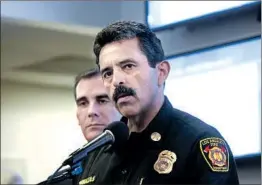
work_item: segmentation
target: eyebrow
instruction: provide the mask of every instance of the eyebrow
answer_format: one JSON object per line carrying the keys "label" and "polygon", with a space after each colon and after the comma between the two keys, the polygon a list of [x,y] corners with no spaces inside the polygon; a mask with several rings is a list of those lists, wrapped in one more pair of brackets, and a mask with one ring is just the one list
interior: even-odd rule
{"label": "eyebrow", "polygon": [[130,63],[135,63],[137,62],[132,59],[126,59],[122,61],[120,61],[120,62],[116,64],[118,66],[126,64],[132,62]]}
{"label": "eyebrow", "polygon": [[[102,95],[98,95],[94,98],[98,99],[102,99],[105,98],[109,99],[109,96],[106,94],[100,94]],[[83,96],[84,97],[80,97],[76,99],[76,102],[79,103],[81,101],[87,101],[88,99],[87,98]]]}
{"label": "eyebrow", "polygon": [[101,99],[105,98],[109,99],[109,96],[106,94],[103,94],[96,96],[96,99]]}
{"label": "eyebrow", "polygon": [[[119,66],[132,62],[130,63],[136,63],[136,61],[132,59],[128,58],[128,59],[123,60],[117,63],[116,65]],[[112,67],[107,67],[101,70],[101,74],[102,74],[106,71],[110,70]]]}
{"label": "eyebrow", "polygon": [[80,97],[76,99],[76,102],[79,103],[81,101],[87,101],[87,98],[83,96],[84,97]]}

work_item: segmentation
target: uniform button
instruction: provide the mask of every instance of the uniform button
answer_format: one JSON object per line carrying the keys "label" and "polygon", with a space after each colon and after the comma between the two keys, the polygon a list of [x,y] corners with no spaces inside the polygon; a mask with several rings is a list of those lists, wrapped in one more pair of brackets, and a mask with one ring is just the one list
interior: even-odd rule
{"label": "uniform button", "polygon": [[127,171],[128,170],[124,169],[121,171],[123,175],[127,173]]}
{"label": "uniform button", "polygon": [[153,132],[151,135],[151,139],[154,141],[160,141],[161,137],[161,135],[157,132]]}

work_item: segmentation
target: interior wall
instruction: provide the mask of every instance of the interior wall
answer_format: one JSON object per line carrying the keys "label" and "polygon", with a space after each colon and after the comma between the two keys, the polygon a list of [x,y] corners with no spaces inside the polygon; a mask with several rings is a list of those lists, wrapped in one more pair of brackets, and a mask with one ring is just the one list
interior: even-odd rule
{"label": "interior wall", "polygon": [[50,175],[58,168],[66,157],[72,152],[84,144],[85,141],[77,122],[75,114],[75,105],[72,90],[52,87],[36,86],[24,84],[19,84],[8,82],[1,82],[1,168],[1,174],[7,171],[16,172],[21,175],[25,183],[36,183],[46,179]]}
{"label": "interior wall", "polygon": [[[107,25],[108,23],[121,17],[121,1],[113,1],[109,2],[101,1],[74,1],[76,2],[68,1],[28,1],[24,2],[20,1],[1,1],[1,15],[17,18],[37,21],[52,22],[56,22],[64,24],[83,25],[89,26],[100,27]],[[103,17],[103,19],[100,18]]]}
{"label": "interior wall", "polygon": [[28,2],[10,1],[1,1],[1,15],[15,18],[32,20],[37,21],[52,22],[56,22],[66,24],[81,25],[99,27],[103,27],[112,22],[119,20],[133,20],[141,22],[145,22],[144,9],[145,11],[145,5],[144,1],[78,1],[73,2],[71,1],[57,1],[53,2],[49,1],[32,1]]}

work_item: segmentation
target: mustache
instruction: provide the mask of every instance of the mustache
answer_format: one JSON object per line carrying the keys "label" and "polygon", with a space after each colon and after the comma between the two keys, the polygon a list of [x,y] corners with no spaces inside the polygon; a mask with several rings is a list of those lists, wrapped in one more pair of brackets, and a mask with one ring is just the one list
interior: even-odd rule
{"label": "mustache", "polygon": [[135,90],[134,90],[131,88],[126,87],[122,85],[118,85],[120,86],[117,86],[113,94],[113,98],[114,102],[118,102],[117,101],[120,97],[129,96],[135,96],[136,94]]}

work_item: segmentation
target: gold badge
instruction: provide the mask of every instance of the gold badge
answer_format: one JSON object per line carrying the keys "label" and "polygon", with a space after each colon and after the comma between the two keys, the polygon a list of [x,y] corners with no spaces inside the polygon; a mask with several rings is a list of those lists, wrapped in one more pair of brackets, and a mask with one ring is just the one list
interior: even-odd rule
{"label": "gold badge", "polygon": [[227,172],[229,169],[229,155],[226,143],[223,139],[219,138],[212,137],[210,138],[206,138],[200,141],[200,149],[203,156],[205,160],[213,172]]}
{"label": "gold badge", "polygon": [[170,151],[166,150],[162,151],[159,155],[157,160],[154,165],[154,167],[155,171],[156,171],[160,174],[168,174],[172,171],[173,167],[173,165],[177,159],[177,158],[176,154]]}
{"label": "gold badge", "polygon": [[151,135],[151,139],[154,141],[159,141],[161,139],[161,135],[157,132],[153,132]]}

